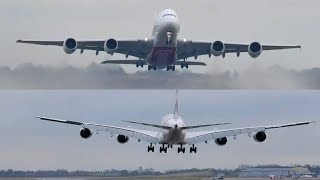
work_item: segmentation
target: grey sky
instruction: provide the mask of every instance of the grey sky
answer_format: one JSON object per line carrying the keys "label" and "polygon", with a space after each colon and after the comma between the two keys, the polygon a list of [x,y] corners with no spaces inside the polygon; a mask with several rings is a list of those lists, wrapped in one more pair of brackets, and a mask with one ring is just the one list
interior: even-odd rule
{"label": "grey sky", "polygon": [[[286,165],[299,164],[320,164],[319,157],[320,147],[318,142],[320,138],[320,130],[318,125],[267,131],[267,142],[259,144],[247,136],[239,136],[237,140],[230,139],[229,143],[223,147],[218,147],[212,141],[207,144],[199,144],[199,154],[176,154],[176,147],[166,155],[157,153],[146,153],[147,143],[139,143],[131,139],[128,144],[122,145],[116,142],[115,138],[105,134],[95,135],[90,140],[82,140],[79,135],[79,127],[39,121],[34,119],[37,114],[73,120],[106,123],[119,126],[129,126],[120,120],[132,120],[153,123],[160,123],[162,116],[172,112],[174,104],[174,91],[163,90],[159,91],[127,91],[112,90],[108,91],[0,91],[0,105],[1,109],[0,118],[0,140],[2,144],[0,156],[0,169],[12,168],[17,169],[54,169],[58,168],[95,170],[114,168],[121,169],[126,168],[135,169],[139,166],[161,169],[190,168],[194,167],[201,168],[209,167],[222,168],[233,168],[240,164],[266,164],[277,163]],[[233,122],[225,128],[253,125],[263,125],[273,123],[281,123],[312,120],[318,120],[320,96],[319,91],[192,91],[182,90],[180,94],[180,114],[189,125],[213,122]],[[144,128],[144,127],[130,125],[133,127]]]}
{"label": "grey sky", "polygon": [[[180,37],[195,40],[213,41],[218,40],[229,42],[241,42],[246,43],[254,41],[269,44],[299,44],[303,46],[302,53],[297,50],[290,50],[274,52],[266,52],[258,59],[251,59],[247,54],[243,54],[240,58],[230,55],[224,60],[213,58],[209,60],[205,57],[199,58],[210,65],[206,68],[194,68],[193,71],[202,72],[218,72],[230,69],[240,70],[258,66],[268,67],[276,64],[289,69],[301,69],[319,67],[320,63],[317,58],[317,54],[320,38],[320,27],[318,21],[320,15],[319,11],[320,1],[314,0],[302,1],[298,0],[266,1],[260,2],[252,0],[234,1],[218,1],[206,0],[194,2],[176,1],[152,1],[148,0],[134,1],[124,0],[116,1],[94,0],[44,0],[40,1],[36,0],[21,1],[17,0],[2,0],[0,10],[0,27],[2,34],[0,47],[1,51],[0,57],[2,66],[14,66],[27,62],[39,64],[84,66],[94,62],[98,63],[111,57],[102,52],[97,58],[93,52],[86,52],[81,56],[78,52],[71,56],[64,54],[61,48],[15,44],[16,39],[63,40],[69,37],[73,37],[80,40],[93,39],[104,39],[112,37],[120,39],[129,39],[144,38],[150,36],[154,21],[154,13],[166,8],[172,8],[179,14],[181,22],[181,30]],[[135,68],[126,67],[125,71],[134,72]],[[117,55],[111,58],[124,58]]]}

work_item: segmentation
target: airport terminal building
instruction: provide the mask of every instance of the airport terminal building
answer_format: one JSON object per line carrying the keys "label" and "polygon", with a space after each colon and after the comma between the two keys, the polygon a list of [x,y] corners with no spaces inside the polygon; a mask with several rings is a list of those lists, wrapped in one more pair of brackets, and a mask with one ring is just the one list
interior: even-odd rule
{"label": "airport terminal building", "polygon": [[241,170],[239,174],[239,177],[246,178],[253,177],[251,178],[262,177],[268,177],[272,175],[275,176],[285,176],[302,175],[311,174],[311,172],[307,169],[309,168],[299,167],[249,167]]}

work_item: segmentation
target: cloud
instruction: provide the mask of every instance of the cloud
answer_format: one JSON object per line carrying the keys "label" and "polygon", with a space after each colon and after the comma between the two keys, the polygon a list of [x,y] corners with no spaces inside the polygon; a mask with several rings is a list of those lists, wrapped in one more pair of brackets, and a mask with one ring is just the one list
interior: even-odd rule
{"label": "cloud", "polygon": [[320,89],[320,68],[305,69],[300,71],[294,70],[288,70],[278,65],[266,68],[254,65],[242,71],[231,70],[219,71],[210,70],[210,73],[194,73],[190,71],[183,71],[179,70],[175,72],[159,71],[139,71],[135,73],[128,73],[120,66],[107,66],[93,63],[84,68],[65,65],[61,66],[39,65],[35,65],[31,63],[25,63],[14,68],[6,67],[0,67],[0,89],[173,89],[177,88],[186,89]]}

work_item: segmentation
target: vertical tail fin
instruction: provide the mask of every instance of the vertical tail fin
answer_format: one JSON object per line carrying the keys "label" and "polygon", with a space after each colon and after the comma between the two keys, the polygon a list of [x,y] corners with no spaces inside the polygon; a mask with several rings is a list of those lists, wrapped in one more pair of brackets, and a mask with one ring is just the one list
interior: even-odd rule
{"label": "vertical tail fin", "polygon": [[174,109],[174,113],[173,113],[176,118],[178,115],[179,108],[178,105],[178,101],[179,91],[177,88],[176,93],[176,100]]}

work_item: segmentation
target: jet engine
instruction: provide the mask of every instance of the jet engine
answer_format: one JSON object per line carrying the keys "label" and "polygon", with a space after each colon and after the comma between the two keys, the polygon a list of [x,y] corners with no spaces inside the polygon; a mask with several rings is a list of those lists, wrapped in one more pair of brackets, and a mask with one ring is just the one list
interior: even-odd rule
{"label": "jet engine", "polygon": [[260,57],[260,55],[262,51],[262,46],[261,44],[257,42],[254,42],[250,44],[248,48],[248,52],[251,57],[253,58],[257,58],[259,55]]}
{"label": "jet engine", "polygon": [[227,138],[225,137],[220,137],[222,138],[215,139],[215,143],[220,146],[224,146],[227,142]]}
{"label": "jet engine", "polygon": [[117,137],[117,141],[122,144],[124,144],[128,142],[129,141],[129,137],[122,135],[118,135]]}
{"label": "jet engine", "polygon": [[87,139],[91,137],[92,135],[92,131],[91,133],[90,129],[86,128],[82,128],[80,131],[80,136],[85,139]]}
{"label": "jet engine", "polygon": [[223,54],[225,50],[225,46],[223,42],[219,41],[216,41],[212,43],[211,46],[211,53],[215,56],[219,56]]}
{"label": "jet engine", "polygon": [[104,44],[104,48],[105,52],[111,55],[113,55],[116,51],[118,48],[118,44],[117,40],[116,40],[112,38],[111,39],[107,39]]}
{"label": "jet engine", "polygon": [[257,142],[262,142],[266,140],[266,133],[262,131],[258,132],[253,136],[253,139]]}
{"label": "jet engine", "polygon": [[77,42],[76,40],[72,38],[68,38],[68,39],[64,41],[63,45],[63,49],[65,53],[70,54],[74,53],[76,51],[77,47]]}

